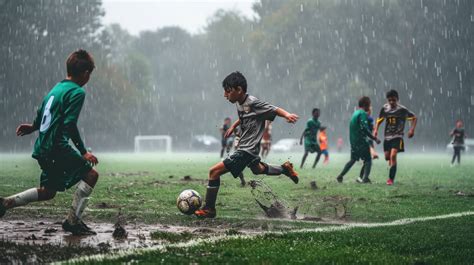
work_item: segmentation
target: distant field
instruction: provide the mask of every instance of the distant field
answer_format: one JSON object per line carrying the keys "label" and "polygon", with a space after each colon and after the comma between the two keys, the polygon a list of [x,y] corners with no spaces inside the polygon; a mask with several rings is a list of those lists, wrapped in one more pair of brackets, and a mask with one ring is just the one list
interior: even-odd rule
{"label": "distant field", "polygon": [[[299,220],[283,219],[268,219],[256,204],[249,187],[239,187],[239,181],[228,175],[223,176],[218,202],[218,218],[214,220],[198,220],[194,217],[180,214],[175,205],[176,196],[183,189],[192,188],[204,195],[208,168],[219,160],[218,155],[211,153],[182,153],[170,155],[158,154],[139,155],[122,153],[118,154],[98,154],[100,164],[96,167],[100,174],[100,180],[92,196],[85,220],[89,222],[114,224],[119,207],[128,222],[189,227],[189,233],[170,234],[156,233],[152,237],[158,241],[154,246],[157,250],[121,256],[120,261],[140,261],[153,263],[153,259],[166,263],[240,263],[367,263],[371,261],[375,263],[470,263],[474,258],[474,218],[470,215],[389,227],[357,228],[338,231],[296,233],[296,229],[309,229],[365,223],[384,223],[406,218],[418,218],[474,211],[474,156],[464,156],[462,166],[450,168],[450,154],[415,154],[405,153],[400,156],[396,185],[391,187],[384,185],[388,172],[385,161],[375,160],[371,178],[374,184],[362,185],[355,183],[361,164],[356,164],[346,177],[343,184],[336,183],[335,178],[348,158],[348,154],[332,154],[329,165],[320,165],[314,170],[310,168],[314,156],[310,156],[305,169],[299,170],[301,177],[300,184],[295,185],[286,177],[253,176],[248,169],[245,173],[247,180],[262,179],[289,209],[298,208],[296,215]],[[0,155],[0,197],[37,185],[40,171],[35,161],[27,154]],[[67,211],[71,200],[71,191],[59,194],[53,201],[34,204],[8,212],[3,221],[25,220],[29,222],[44,220],[60,221]],[[274,163],[281,163],[288,159],[298,166],[302,154],[271,154],[268,161]],[[224,242],[192,245],[190,249],[183,250],[177,242],[185,245],[192,240],[215,237]],[[200,227],[221,229],[217,234],[205,235],[191,230]],[[72,253],[56,258],[62,260],[79,255]],[[309,184],[313,180],[317,181],[318,189],[312,190]],[[3,249],[16,248],[5,243]],[[102,251],[109,258],[111,251]],[[280,234],[262,234],[276,231]],[[184,180],[183,176],[190,176],[190,180]],[[41,261],[53,261],[46,257]]]}

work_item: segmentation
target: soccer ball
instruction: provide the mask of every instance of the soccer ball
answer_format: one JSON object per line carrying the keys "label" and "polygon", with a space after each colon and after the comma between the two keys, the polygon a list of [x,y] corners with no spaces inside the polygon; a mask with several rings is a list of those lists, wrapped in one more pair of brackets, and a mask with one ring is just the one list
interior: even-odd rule
{"label": "soccer ball", "polygon": [[177,206],[180,211],[184,214],[190,215],[193,214],[196,210],[200,208],[202,204],[202,200],[200,195],[197,191],[190,189],[188,189],[181,192],[177,199]]}

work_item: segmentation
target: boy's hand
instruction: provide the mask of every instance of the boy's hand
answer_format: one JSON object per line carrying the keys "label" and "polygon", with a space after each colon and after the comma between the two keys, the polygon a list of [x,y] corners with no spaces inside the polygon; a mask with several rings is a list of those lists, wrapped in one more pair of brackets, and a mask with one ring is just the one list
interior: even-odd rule
{"label": "boy's hand", "polygon": [[234,130],[235,129],[231,127],[231,128],[228,129],[225,133],[224,138],[228,138],[229,137],[233,134]]}
{"label": "boy's hand", "polygon": [[378,130],[374,130],[374,133],[373,134],[376,139],[378,136]]}
{"label": "boy's hand", "polygon": [[408,138],[412,138],[414,135],[414,130],[412,129],[410,129],[408,133]]}
{"label": "boy's hand", "polygon": [[299,116],[295,114],[287,114],[289,115],[285,116],[285,120],[286,119],[288,123],[295,123],[299,118]]}
{"label": "boy's hand", "polygon": [[84,159],[85,159],[90,162],[94,165],[97,165],[98,164],[98,160],[92,153],[88,152],[87,152],[83,155]]}
{"label": "boy's hand", "polygon": [[35,130],[32,124],[22,124],[17,127],[16,132],[17,136],[22,136],[30,134],[35,131]]}

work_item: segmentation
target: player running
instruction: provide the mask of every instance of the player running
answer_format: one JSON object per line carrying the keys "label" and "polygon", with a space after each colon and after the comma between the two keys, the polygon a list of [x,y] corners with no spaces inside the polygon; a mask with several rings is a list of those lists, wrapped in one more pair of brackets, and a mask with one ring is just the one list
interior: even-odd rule
{"label": "player running", "polygon": [[[64,191],[77,184],[76,190],[73,196],[72,206],[67,217],[62,224],[63,229],[75,235],[93,235],[97,234],[84,224],[81,218],[90,195],[98,179],[98,174],[92,167],[98,163],[97,158],[86,150],[77,127],[78,118],[85,99],[85,91],[83,87],[89,80],[91,74],[95,67],[94,61],[91,55],[84,50],[78,50],[69,55],[66,63],[67,69],[67,78],[53,87],[43,100],[33,124],[22,124],[16,129],[17,136],[24,136],[39,130],[39,135],[35,143],[32,157],[36,159],[42,170],[39,188],[32,188],[5,198],[0,198],[0,217],[4,215],[7,209],[22,206],[32,202],[45,201],[54,198],[57,192]],[[79,153],[69,143],[69,139],[73,142]]]}
{"label": "player running", "polygon": [[240,125],[241,129],[241,137],[238,150],[223,161],[216,164],[210,168],[208,185],[205,200],[205,206],[201,209],[195,212],[196,216],[204,218],[213,218],[217,215],[215,206],[220,185],[220,176],[228,172],[230,172],[236,179],[245,168],[249,167],[254,174],[277,175],[284,174],[290,178],[295,184],[298,183],[298,175],[294,170],[292,164],[288,161],[281,165],[272,165],[262,162],[259,156],[260,144],[265,126],[267,120],[272,121],[277,116],[283,117],[290,123],[295,123],[298,119],[297,114],[291,114],[282,109],[260,100],[253,96],[247,94],[247,82],[244,76],[239,72],[233,72],[224,79],[222,85],[224,89],[224,96],[227,100],[236,105],[239,118],[227,131],[226,136],[231,135],[236,127]]}
{"label": "player running", "polygon": [[321,126],[319,136],[319,140],[321,152],[324,156],[324,160],[323,162],[324,164],[328,164],[329,162],[328,141],[326,130],[327,129],[325,126]]}
{"label": "player running", "polygon": [[320,129],[321,125],[320,120],[319,122],[320,111],[317,107],[312,110],[312,118],[307,121],[305,130],[303,132],[300,138],[300,145],[303,145],[303,139],[304,137],[304,155],[303,155],[300,168],[303,168],[306,159],[308,155],[308,153],[312,153],[316,152],[317,154],[312,168],[315,168],[321,156],[321,150],[320,146],[318,142],[318,133]]}
{"label": "player running", "polygon": [[369,139],[375,140],[377,144],[381,143],[379,139],[372,135],[372,131],[369,129],[367,117],[368,117],[367,112],[370,110],[371,102],[369,97],[363,96],[365,97],[360,98],[358,103],[359,109],[353,113],[350,123],[350,136],[351,154],[351,158],[337,178],[338,183],[342,183],[344,175],[349,171],[356,161],[360,159],[364,161],[363,168],[363,177],[357,179],[357,182],[362,183],[371,183],[369,177],[372,163],[372,159],[370,149]]}
{"label": "player running", "polygon": [[264,160],[267,157],[270,151],[271,147],[271,143],[272,139],[271,132],[272,126],[271,121],[266,121],[265,127],[261,143],[261,156]]}
{"label": "player running", "polygon": [[229,153],[232,147],[233,142],[233,138],[231,137],[225,137],[225,135],[228,129],[230,128],[231,124],[231,118],[227,117],[224,120],[224,122],[221,128],[219,129],[221,134],[221,146],[220,157],[223,158],[224,152]]}
{"label": "player running", "polygon": [[386,93],[387,103],[383,106],[381,110],[375,126],[374,134],[377,138],[379,128],[382,122],[386,120],[385,132],[383,145],[385,158],[388,162],[390,168],[389,173],[389,177],[386,183],[388,185],[393,185],[396,174],[397,166],[397,154],[404,151],[404,142],[403,140],[405,124],[406,120],[411,121],[411,126],[408,132],[408,138],[412,138],[415,133],[416,123],[417,119],[414,113],[409,110],[405,107],[399,104],[399,96],[397,90],[391,90]]}
{"label": "player running", "polygon": [[450,132],[450,136],[454,138],[453,139],[452,143],[454,152],[452,157],[451,166],[454,166],[454,164],[457,157],[457,161],[458,165],[460,165],[461,159],[461,151],[465,149],[464,143],[464,139],[467,137],[465,133],[464,128],[463,121],[461,120],[457,120],[456,123],[456,127]]}

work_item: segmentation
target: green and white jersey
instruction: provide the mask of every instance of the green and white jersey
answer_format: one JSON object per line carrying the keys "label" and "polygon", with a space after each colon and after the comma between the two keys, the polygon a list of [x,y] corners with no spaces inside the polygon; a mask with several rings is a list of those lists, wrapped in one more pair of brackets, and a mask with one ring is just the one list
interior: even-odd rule
{"label": "green and white jersey", "polygon": [[369,142],[368,141],[368,135],[371,135],[368,123],[368,116],[366,112],[362,109],[358,109],[353,113],[350,123],[350,143],[352,149],[357,149],[363,146],[368,146]]}
{"label": "green and white jersey", "polygon": [[[33,126],[39,130],[39,135],[35,143],[32,157],[37,159],[47,157],[53,152],[71,150],[69,143],[70,136],[66,129],[66,125],[72,123],[76,124],[85,99],[85,90],[77,84],[69,80],[63,80],[54,86],[46,96],[37,112],[37,116],[34,122]],[[75,143],[82,155],[86,152],[82,142],[79,138],[79,143]]]}
{"label": "green and white jersey", "polygon": [[319,144],[317,140],[317,134],[320,129],[321,125],[320,121],[317,119],[312,118],[307,121],[304,136],[304,140],[305,146],[315,145]]}

